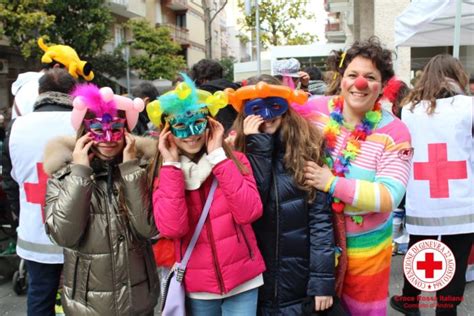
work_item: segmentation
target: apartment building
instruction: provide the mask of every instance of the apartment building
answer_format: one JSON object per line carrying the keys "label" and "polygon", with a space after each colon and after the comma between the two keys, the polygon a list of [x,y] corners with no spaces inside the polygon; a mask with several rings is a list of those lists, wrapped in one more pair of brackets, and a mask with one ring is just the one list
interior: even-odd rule
{"label": "apartment building", "polygon": [[394,66],[399,77],[409,83],[411,76],[411,59],[410,48],[402,47],[398,48],[394,47],[394,40],[395,32],[394,25],[395,17],[401,13],[410,3],[410,0],[400,0],[396,1],[388,0],[324,0],[325,9],[328,13],[328,20],[326,26],[326,37],[329,43],[344,43],[347,47],[356,40],[366,39],[373,35],[378,36],[385,45],[396,52]]}
{"label": "apartment building", "polygon": [[[114,15],[115,19],[111,31],[114,36],[113,41],[108,45],[107,49],[111,49],[124,41],[131,41],[133,35],[127,33],[122,24],[131,18],[139,17],[147,19],[153,25],[159,27],[168,27],[174,40],[181,46],[181,54],[185,59],[188,67],[190,67],[205,56],[205,32],[204,13],[202,1],[207,1],[213,15],[224,2],[220,0],[113,0],[109,0],[111,11]],[[222,40],[225,32],[225,14],[222,10],[214,20],[211,33],[212,37],[212,58],[219,59],[226,54],[226,42]]]}
{"label": "apartment building", "polygon": [[[133,34],[123,26],[131,18],[145,18],[153,25],[159,27],[169,27],[172,37],[181,47],[180,54],[184,56],[188,68],[201,59],[205,57],[205,42],[203,1],[207,1],[211,9],[211,15],[215,13],[225,1],[219,0],[107,0],[107,5],[113,16],[113,21],[110,26],[111,37],[104,47],[104,51],[111,51],[122,43],[133,41]],[[1,39],[0,44],[0,108],[10,106],[13,101],[13,97],[10,93],[11,84],[15,81],[19,73],[25,72],[34,69],[38,65],[26,63],[16,50],[12,49],[7,39]],[[226,19],[224,9],[216,17],[212,25],[212,58],[217,59],[228,55],[228,43],[226,33]],[[139,79],[131,72],[132,85]],[[125,59],[128,52],[132,55],[138,52],[129,52],[124,48],[123,53]],[[125,88],[125,77],[117,82]]]}

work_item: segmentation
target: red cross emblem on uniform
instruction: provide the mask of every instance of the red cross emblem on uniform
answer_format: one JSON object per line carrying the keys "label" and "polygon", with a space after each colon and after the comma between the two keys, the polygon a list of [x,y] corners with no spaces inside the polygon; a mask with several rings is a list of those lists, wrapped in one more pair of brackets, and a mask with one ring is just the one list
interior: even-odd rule
{"label": "red cross emblem on uniform", "polygon": [[45,222],[45,217],[44,210],[48,175],[44,172],[42,163],[36,163],[36,166],[38,181],[37,183],[32,183],[24,182],[24,189],[26,194],[26,198],[27,202],[35,204],[40,204],[41,208],[41,212],[43,223]]}
{"label": "red cross emblem on uniform", "polygon": [[449,180],[460,179],[467,179],[467,161],[448,161],[447,156],[447,143],[437,143],[435,144],[428,144],[428,162],[415,162],[413,166],[415,180],[428,180],[430,188],[430,198],[449,198]]}

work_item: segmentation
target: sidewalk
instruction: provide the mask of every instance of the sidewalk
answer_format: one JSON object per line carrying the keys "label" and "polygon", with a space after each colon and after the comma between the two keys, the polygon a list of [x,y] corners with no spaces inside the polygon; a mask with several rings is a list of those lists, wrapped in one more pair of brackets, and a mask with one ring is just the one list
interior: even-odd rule
{"label": "sidewalk", "polygon": [[[17,316],[26,315],[26,296],[18,296],[12,291],[11,282],[0,284],[0,315]],[[400,294],[403,280],[402,267],[403,257],[399,255],[392,257],[392,266],[390,286],[390,296],[396,294]],[[464,301],[458,309],[458,316],[474,316],[474,283],[472,282],[468,284],[467,283],[465,292]],[[425,309],[421,311],[423,316],[430,316],[435,315],[434,310]],[[400,316],[402,314],[395,311],[388,307],[388,316]]]}

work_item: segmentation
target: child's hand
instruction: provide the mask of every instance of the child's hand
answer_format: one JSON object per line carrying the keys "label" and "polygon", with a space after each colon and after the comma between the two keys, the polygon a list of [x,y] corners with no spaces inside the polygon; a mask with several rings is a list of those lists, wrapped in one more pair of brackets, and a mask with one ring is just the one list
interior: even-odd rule
{"label": "child's hand", "polygon": [[207,152],[208,154],[217,149],[221,147],[222,147],[223,141],[224,132],[224,128],[221,123],[220,123],[216,120],[210,117],[208,117],[208,119],[209,129],[206,129],[206,138]]}
{"label": "child's hand", "polygon": [[233,131],[230,131],[227,137],[226,139],[225,137],[225,141],[230,147],[234,148],[235,146],[235,140],[237,135],[236,131],[232,130]]}
{"label": "child's hand", "polygon": [[125,147],[123,151],[123,162],[124,162],[135,159],[136,157],[136,153],[135,138],[129,133],[125,131],[125,143],[126,143]]}
{"label": "child's hand", "polygon": [[325,310],[329,308],[333,305],[333,297],[331,296],[316,296],[314,297],[315,301],[315,311],[321,311]]}
{"label": "child's hand", "polygon": [[163,158],[163,162],[179,162],[179,156],[178,149],[176,143],[175,143],[168,124],[167,123],[165,127],[161,132],[159,136],[159,141],[158,148]]}
{"label": "child's hand", "polygon": [[75,164],[78,164],[86,166],[90,166],[90,159],[92,159],[94,155],[94,153],[92,153],[88,154],[90,149],[93,144],[92,138],[90,135],[90,133],[86,133],[86,134],[79,138],[76,143],[74,150],[72,154],[73,160],[71,161]]}
{"label": "child's hand", "polygon": [[243,131],[245,135],[249,135],[256,134],[260,133],[259,128],[264,121],[262,117],[258,115],[249,115],[244,119],[243,126]]}

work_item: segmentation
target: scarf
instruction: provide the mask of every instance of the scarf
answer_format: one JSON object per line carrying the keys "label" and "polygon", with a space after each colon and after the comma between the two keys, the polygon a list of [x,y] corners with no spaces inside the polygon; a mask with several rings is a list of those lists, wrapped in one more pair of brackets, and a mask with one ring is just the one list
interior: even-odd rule
{"label": "scarf", "polygon": [[207,158],[207,154],[204,153],[200,158],[197,163],[192,161],[191,159],[184,155],[181,155],[180,158],[181,168],[184,174],[186,190],[194,190],[199,189],[203,182],[208,178],[212,171],[213,165],[209,162]]}

